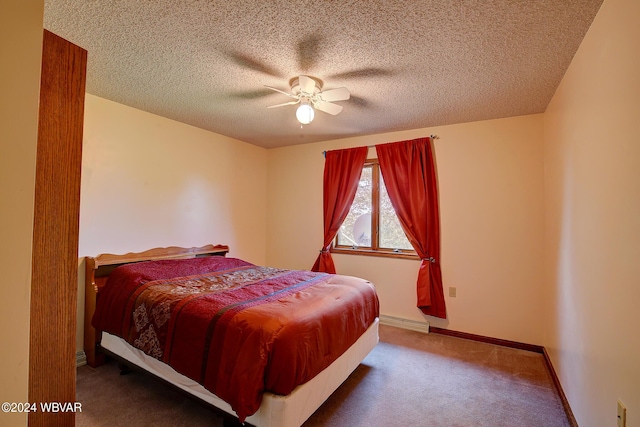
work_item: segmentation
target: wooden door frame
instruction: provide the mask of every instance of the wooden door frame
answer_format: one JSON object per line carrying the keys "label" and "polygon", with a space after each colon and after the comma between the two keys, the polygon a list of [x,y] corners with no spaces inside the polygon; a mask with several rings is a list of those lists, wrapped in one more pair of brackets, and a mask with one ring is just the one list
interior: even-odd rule
{"label": "wooden door frame", "polygon": [[[35,185],[30,317],[29,382],[29,401],[38,404],[48,402],[75,403],[75,387],[76,369],[75,362],[78,286],[77,288],[80,185],[87,51],[44,29]],[[71,426],[75,424],[75,414],[71,412],[44,412],[39,408],[28,416],[28,425]]]}

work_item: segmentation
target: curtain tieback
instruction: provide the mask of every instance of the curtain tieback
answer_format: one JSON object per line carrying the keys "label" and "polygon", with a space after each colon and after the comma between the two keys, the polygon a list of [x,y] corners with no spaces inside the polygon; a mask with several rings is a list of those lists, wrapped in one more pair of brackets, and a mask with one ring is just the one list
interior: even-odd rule
{"label": "curtain tieback", "polygon": [[327,253],[330,251],[327,249],[322,249],[319,251],[322,255],[322,253]]}
{"label": "curtain tieback", "polygon": [[422,258],[422,261],[428,261],[432,263],[435,263],[436,262],[435,258],[431,257],[427,257],[429,258]]}

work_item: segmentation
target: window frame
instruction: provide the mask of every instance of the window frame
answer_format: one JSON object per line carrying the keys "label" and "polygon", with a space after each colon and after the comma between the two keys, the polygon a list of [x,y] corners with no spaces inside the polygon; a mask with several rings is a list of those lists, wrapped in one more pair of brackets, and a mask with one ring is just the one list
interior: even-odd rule
{"label": "window frame", "polygon": [[404,259],[420,260],[414,249],[397,249],[379,248],[379,241],[380,205],[380,172],[379,163],[377,158],[366,159],[363,168],[372,167],[372,201],[371,224],[372,228],[371,233],[371,247],[356,247],[348,245],[338,245],[338,239],[339,233],[336,234],[330,249],[331,253],[355,255],[360,255]]}

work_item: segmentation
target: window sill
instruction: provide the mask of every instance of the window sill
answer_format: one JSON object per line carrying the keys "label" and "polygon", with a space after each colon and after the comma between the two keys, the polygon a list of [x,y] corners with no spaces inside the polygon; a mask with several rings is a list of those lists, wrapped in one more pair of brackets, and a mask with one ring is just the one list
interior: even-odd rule
{"label": "window sill", "polygon": [[336,247],[330,249],[330,253],[366,256],[381,257],[401,259],[420,260],[417,254],[413,253],[401,252],[384,251],[367,249],[357,248],[359,249],[343,248],[334,248]]}

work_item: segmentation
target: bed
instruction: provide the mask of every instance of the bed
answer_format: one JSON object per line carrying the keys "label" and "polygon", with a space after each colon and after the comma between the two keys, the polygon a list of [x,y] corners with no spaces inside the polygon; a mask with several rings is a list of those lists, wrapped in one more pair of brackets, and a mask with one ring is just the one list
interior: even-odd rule
{"label": "bed", "polygon": [[229,248],[223,244],[191,248],[171,247],[121,255],[106,254],[86,258],[85,331],[85,352],[89,366],[100,366],[106,354],[134,368],[140,369],[214,407],[222,414],[226,425],[245,423],[259,427],[299,427],[343,382],[377,344],[379,306],[373,285],[364,279],[346,276],[262,267],[227,255]]}

